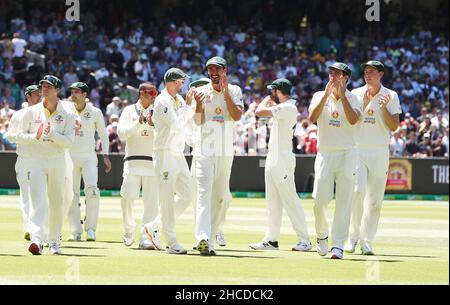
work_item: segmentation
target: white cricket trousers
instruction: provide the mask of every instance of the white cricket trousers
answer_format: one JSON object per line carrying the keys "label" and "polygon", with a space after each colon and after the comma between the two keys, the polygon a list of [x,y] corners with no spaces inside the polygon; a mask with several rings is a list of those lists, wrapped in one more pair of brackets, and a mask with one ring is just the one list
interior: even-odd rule
{"label": "white cricket trousers", "polygon": [[[226,198],[221,207],[221,211],[219,217],[219,222],[217,232],[222,232],[224,224],[225,224],[227,212],[229,208],[233,198],[231,192],[230,193],[229,182],[227,185],[228,189]],[[197,206],[197,200],[198,190],[197,186],[196,165],[195,166],[196,161],[193,157],[191,168],[191,173],[193,185],[192,187],[194,196],[193,200],[194,218],[196,222]]]}
{"label": "white cricket trousers", "polygon": [[84,222],[86,231],[90,229],[96,231],[98,223],[99,213],[100,192],[97,185],[98,181],[98,159],[96,154],[70,155],[73,163],[73,197],[68,214],[71,233],[74,235],[82,234],[83,231],[81,217],[80,190],[81,178],[83,178],[84,184],[86,211],[85,220]]}
{"label": "white cricket trousers", "polygon": [[356,179],[355,192],[352,207],[352,214],[350,230],[350,239],[356,241],[360,240],[370,242],[374,240],[377,232],[386,185],[389,167],[389,150],[383,147],[382,148],[358,149],[359,161]]}
{"label": "white cricket trousers", "polygon": [[282,156],[277,161],[275,165],[266,165],[265,174],[266,200],[269,214],[268,225],[265,237],[265,241],[269,241],[274,242],[279,240],[283,211],[284,206],[290,219],[294,230],[298,236],[298,240],[305,243],[309,243],[309,237],[305,213],[303,207],[296,191],[295,176],[296,158],[291,154]]}
{"label": "white cricket trousers", "polygon": [[133,206],[135,200],[139,199],[141,189],[142,187],[142,196],[144,208],[142,218],[142,225],[155,221],[159,214],[159,202],[157,181],[155,176],[141,176],[130,174],[123,174],[123,181],[120,192],[121,196],[121,203],[123,220],[124,230],[125,234],[134,234],[136,227],[136,223],[133,214]]}
{"label": "white cricket trousers", "polygon": [[315,177],[313,194],[314,202],[315,224],[317,236],[318,239],[326,239],[329,235],[329,226],[327,216],[328,206],[333,197],[335,187],[335,209],[333,223],[331,233],[332,243],[332,247],[343,249],[349,234],[352,200],[354,191],[356,168],[358,162],[356,149],[332,152],[319,152],[315,161]]}
{"label": "white cricket trousers", "polygon": [[[31,203],[32,211],[30,215],[30,230],[32,241],[37,243],[42,244],[46,241],[53,243],[59,244],[62,229],[64,214],[64,206],[66,179],[67,181],[66,163],[64,155],[45,158],[34,158],[30,159],[30,174],[29,179]],[[48,219],[48,239],[45,237],[47,222]]]}
{"label": "white cricket trousers", "polygon": [[15,164],[16,178],[19,185],[20,191],[20,208],[22,213],[23,225],[23,232],[29,232],[30,212],[31,201],[30,200],[29,175],[29,171],[28,158],[22,156],[18,156]]}
{"label": "white cricket trousers", "polygon": [[213,156],[207,157],[201,156],[197,156],[194,163],[195,167],[195,174],[197,182],[196,222],[196,239],[199,241],[204,240],[208,240],[210,249],[214,249],[215,243],[215,237],[222,225],[225,219],[226,212],[230,203],[230,197],[229,184],[234,156]]}
{"label": "white cricket trousers", "polygon": [[160,202],[162,233],[165,240],[168,246],[174,245],[177,241],[175,231],[175,220],[179,214],[187,208],[192,201],[193,196],[192,189],[192,179],[187,162],[183,153],[175,153],[165,150],[154,152],[155,158],[155,169],[158,187]]}

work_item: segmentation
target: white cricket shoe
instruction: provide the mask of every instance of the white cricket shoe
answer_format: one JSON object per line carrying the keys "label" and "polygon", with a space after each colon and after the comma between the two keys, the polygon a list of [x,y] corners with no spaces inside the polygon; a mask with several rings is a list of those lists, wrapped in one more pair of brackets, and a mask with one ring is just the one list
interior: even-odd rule
{"label": "white cricket shoe", "polygon": [[331,259],[343,259],[344,253],[342,249],[336,248],[332,248],[331,253],[332,253],[331,255]]}
{"label": "white cricket shoe", "polygon": [[250,248],[254,250],[279,250],[279,247],[278,242],[262,241],[262,242],[249,245]]}
{"label": "white cricket shoe", "polygon": [[134,234],[132,233],[126,233],[123,237],[123,242],[125,246],[130,247],[133,245],[134,241]]}
{"label": "white cricket shoe", "polygon": [[227,245],[227,241],[226,241],[224,233],[221,231],[216,234],[216,240],[217,244],[221,247],[225,247]]}
{"label": "white cricket shoe", "polygon": [[156,250],[156,249],[152,243],[147,239],[144,239],[140,241],[139,245],[139,249],[144,250]]}
{"label": "white cricket shoe", "polygon": [[292,248],[292,251],[305,252],[307,252],[311,250],[312,249],[312,245],[309,241],[308,243],[302,242],[300,242]]}
{"label": "white cricket shoe", "polygon": [[70,235],[70,236],[68,240],[70,242],[81,242],[82,240],[82,234],[74,234]]}
{"label": "white cricket shoe", "polygon": [[49,247],[49,251],[51,255],[60,255],[62,254],[60,248],[58,244],[54,243],[51,243]]}
{"label": "white cricket shoe", "polygon": [[43,246],[41,244],[34,242],[29,246],[28,251],[33,255],[40,255],[42,254]]}
{"label": "white cricket shoe", "polygon": [[344,247],[344,251],[351,254],[355,253],[358,242],[358,240],[350,240],[349,244],[348,244]]}
{"label": "white cricket shoe", "polygon": [[161,243],[161,234],[160,234],[156,225],[152,223],[151,223],[144,225],[141,231],[141,236],[142,234],[143,239],[147,240],[152,244],[154,248],[158,250],[162,250],[163,249]]}
{"label": "white cricket shoe", "polygon": [[371,256],[375,255],[375,254],[372,247],[371,243],[367,241],[361,243],[361,247],[362,255]]}
{"label": "white cricket shoe", "polygon": [[96,240],[96,234],[94,230],[90,229],[88,229],[87,234],[87,242],[95,242]]}
{"label": "white cricket shoe", "polygon": [[187,250],[182,247],[179,243],[176,243],[171,246],[166,248],[167,253],[170,254],[183,255],[187,254]]}
{"label": "white cricket shoe", "polygon": [[328,238],[324,238],[326,239],[317,239],[317,251],[320,256],[326,256],[328,253]]}

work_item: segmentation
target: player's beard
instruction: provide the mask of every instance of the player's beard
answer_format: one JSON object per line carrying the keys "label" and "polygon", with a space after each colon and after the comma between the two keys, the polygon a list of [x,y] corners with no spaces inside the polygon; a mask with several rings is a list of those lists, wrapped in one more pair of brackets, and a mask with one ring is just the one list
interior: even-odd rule
{"label": "player's beard", "polygon": [[277,105],[280,104],[280,101],[277,95],[273,94],[271,97],[272,99]]}

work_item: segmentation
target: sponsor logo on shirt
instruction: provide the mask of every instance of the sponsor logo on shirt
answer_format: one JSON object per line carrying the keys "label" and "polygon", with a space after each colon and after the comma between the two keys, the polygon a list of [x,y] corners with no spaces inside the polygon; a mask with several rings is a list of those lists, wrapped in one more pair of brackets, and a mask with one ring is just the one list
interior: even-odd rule
{"label": "sponsor logo on shirt", "polygon": [[332,114],[332,116],[335,120],[336,119],[339,117],[339,113],[336,111],[335,110]]}
{"label": "sponsor logo on shirt", "polygon": [[367,113],[369,117],[365,117],[364,122],[364,123],[369,124],[376,124],[376,119],[377,118],[373,117],[374,113],[374,110],[373,109],[369,109],[367,112]]}
{"label": "sponsor logo on shirt", "polygon": [[337,120],[330,120],[329,122],[329,126],[335,127],[339,127],[337,128],[341,127],[341,121]]}
{"label": "sponsor logo on shirt", "polygon": [[223,110],[219,107],[218,106],[215,110],[215,112],[216,116],[213,116],[212,120],[216,122],[223,122],[225,121],[225,117],[221,114],[223,114]]}
{"label": "sponsor logo on shirt", "polygon": [[58,124],[60,124],[64,122],[64,120],[62,116],[63,115],[57,115],[54,119],[54,121]]}

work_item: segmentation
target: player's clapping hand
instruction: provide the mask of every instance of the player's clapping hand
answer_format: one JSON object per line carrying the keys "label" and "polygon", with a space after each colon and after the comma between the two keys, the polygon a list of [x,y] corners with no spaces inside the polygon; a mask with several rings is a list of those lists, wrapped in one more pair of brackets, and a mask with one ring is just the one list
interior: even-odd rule
{"label": "player's clapping hand", "polygon": [[205,99],[205,93],[194,91],[194,98],[196,101],[198,103],[202,104]]}
{"label": "player's clapping hand", "polygon": [[336,82],[338,93],[340,98],[341,98],[345,97],[346,89],[345,82],[345,78],[340,76]]}
{"label": "player's clapping hand", "polygon": [[263,103],[267,106],[265,107],[271,107],[276,106],[276,103],[275,102],[270,95],[268,96],[266,96],[261,103]]}
{"label": "player's clapping hand", "polygon": [[105,166],[105,173],[107,174],[111,171],[112,167],[111,161],[110,161],[109,157],[105,155],[103,158],[103,159]]}
{"label": "player's clapping hand", "polygon": [[335,84],[333,79],[330,79],[326,86],[325,91],[325,96],[328,97],[331,95],[334,89]]}
{"label": "player's clapping hand", "polygon": [[36,134],[36,139],[39,140],[41,140],[39,139],[43,136],[42,135],[44,129],[44,125],[42,122],[39,126],[38,130]]}
{"label": "player's clapping hand", "polygon": [[186,104],[190,106],[191,105],[194,98],[194,96],[196,92],[195,88],[190,88],[186,96]]}
{"label": "player's clapping hand", "polygon": [[144,115],[143,111],[140,111],[139,118],[139,123],[142,124],[144,123]]}
{"label": "player's clapping hand", "polygon": [[380,100],[379,104],[381,109],[383,109],[387,107],[387,105],[389,102],[391,98],[389,94],[387,94],[383,96]]}
{"label": "player's clapping hand", "polygon": [[228,92],[228,84],[229,84],[227,75],[225,74],[227,73],[223,73],[220,77],[220,84],[221,88],[224,93],[227,92]]}
{"label": "player's clapping hand", "polygon": [[154,126],[152,119],[152,111],[149,111],[146,118],[146,123],[150,126]]}
{"label": "player's clapping hand", "polygon": [[48,122],[46,128],[45,128],[43,133],[44,133],[45,136],[49,135],[50,131],[51,131],[51,127],[50,122]]}

